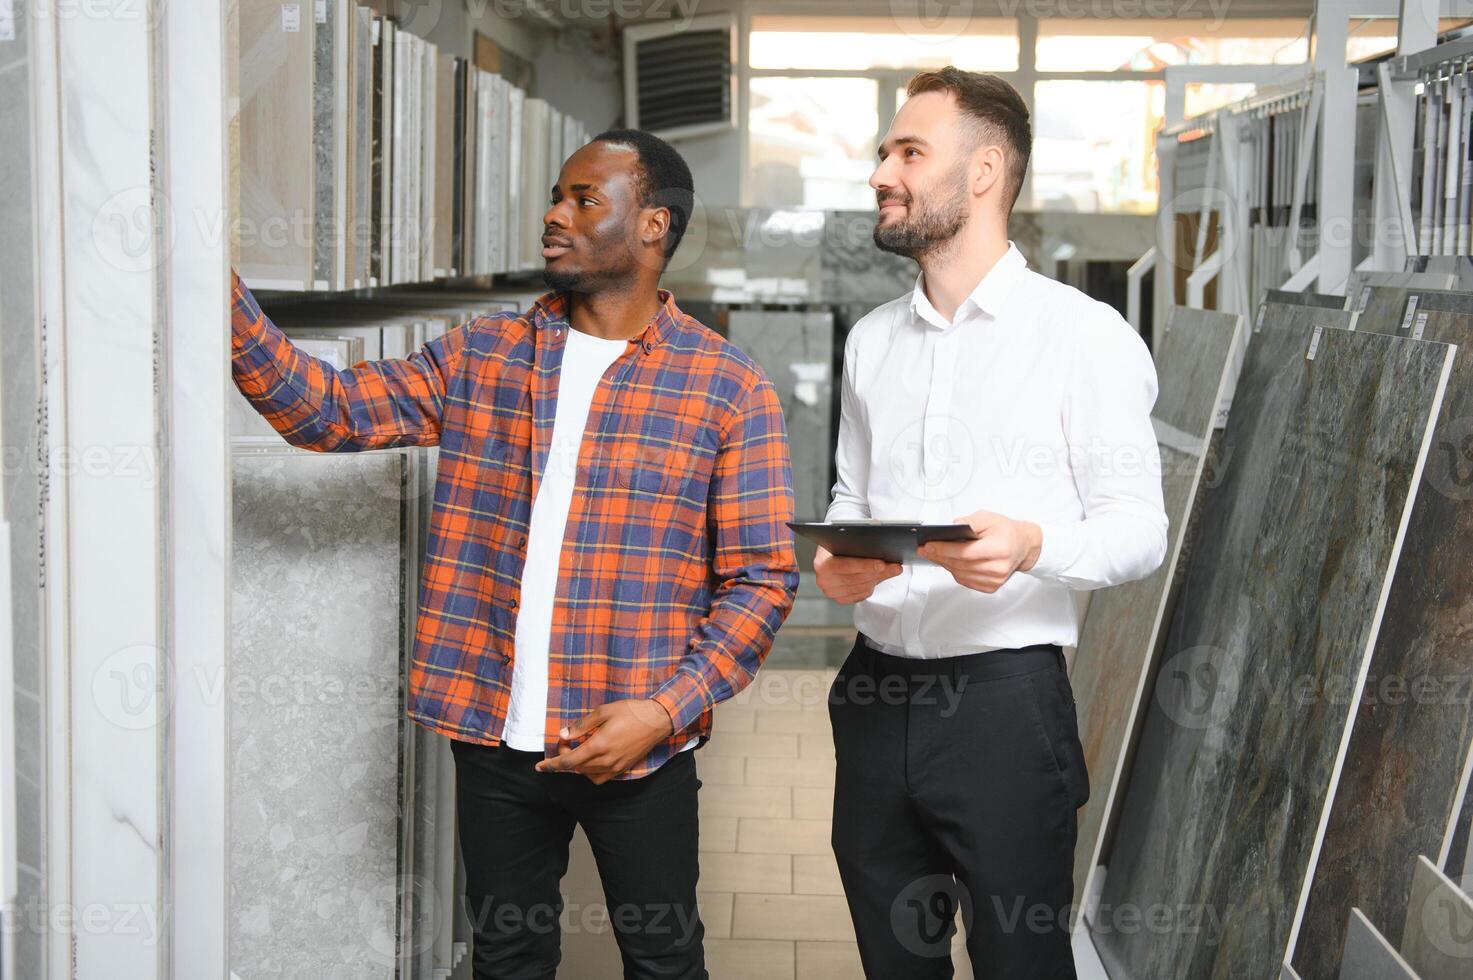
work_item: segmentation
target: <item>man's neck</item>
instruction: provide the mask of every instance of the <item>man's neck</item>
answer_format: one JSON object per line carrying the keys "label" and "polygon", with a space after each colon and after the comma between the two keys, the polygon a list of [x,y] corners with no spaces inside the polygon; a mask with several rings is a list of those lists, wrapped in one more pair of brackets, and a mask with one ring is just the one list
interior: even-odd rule
{"label": "man's neck", "polygon": [[594,337],[611,340],[627,340],[642,333],[659,310],[661,304],[657,289],[652,285],[641,285],[627,289],[606,290],[595,293],[568,293],[570,321],[573,328]]}
{"label": "man's neck", "polygon": [[923,274],[922,287],[933,308],[949,323],[953,320],[957,311],[1009,248],[1006,226],[994,229],[965,229],[947,245],[917,259]]}

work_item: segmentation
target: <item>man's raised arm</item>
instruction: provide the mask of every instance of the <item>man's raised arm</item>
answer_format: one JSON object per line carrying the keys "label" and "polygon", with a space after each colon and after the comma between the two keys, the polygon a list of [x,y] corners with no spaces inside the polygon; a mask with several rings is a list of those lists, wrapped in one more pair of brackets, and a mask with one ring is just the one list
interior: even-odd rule
{"label": "man's raised arm", "polygon": [[236,385],[257,410],[289,444],[317,452],[348,452],[410,445],[425,446],[438,444],[447,385],[457,369],[475,321],[457,326],[404,359],[385,359],[340,370],[301,351],[268,319],[238,276],[232,278],[232,372]]}

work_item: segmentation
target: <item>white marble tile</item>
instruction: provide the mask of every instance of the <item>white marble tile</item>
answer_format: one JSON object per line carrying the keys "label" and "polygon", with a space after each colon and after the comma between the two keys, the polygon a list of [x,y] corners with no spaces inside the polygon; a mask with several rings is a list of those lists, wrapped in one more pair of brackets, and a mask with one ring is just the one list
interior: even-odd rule
{"label": "white marble tile", "polygon": [[[70,700],[70,894],[51,894],[50,901],[113,910],[109,924],[71,931],[76,976],[151,976],[160,972],[162,959],[160,863],[159,728],[167,705],[153,693],[161,670],[161,575],[155,367],[155,270],[162,257],[155,236],[151,186],[158,162],[154,145],[152,27],[135,5],[104,3],[105,16],[58,18],[54,24],[60,104],[62,237],[66,266],[58,330],[65,335],[66,452],[93,454],[94,466],[77,466],[67,475],[68,546],[64,559],[68,575],[69,684],[57,692]],[[122,911],[131,910],[143,928],[123,929]]]}

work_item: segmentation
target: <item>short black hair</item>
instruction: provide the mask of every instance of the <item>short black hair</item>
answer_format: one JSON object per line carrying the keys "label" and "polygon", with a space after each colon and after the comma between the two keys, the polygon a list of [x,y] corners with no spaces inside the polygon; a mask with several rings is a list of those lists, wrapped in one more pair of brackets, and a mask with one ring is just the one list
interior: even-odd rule
{"label": "short black hair", "polygon": [[670,215],[669,230],[665,239],[664,259],[668,262],[685,234],[694,204],[693,178],[688,165],[679,152],[667,142],[648,132],[634,129],[610,129],[599,134],[591,141],[627,146],[636,151],[640,167],[640,195],[642,205],[668,208]]}

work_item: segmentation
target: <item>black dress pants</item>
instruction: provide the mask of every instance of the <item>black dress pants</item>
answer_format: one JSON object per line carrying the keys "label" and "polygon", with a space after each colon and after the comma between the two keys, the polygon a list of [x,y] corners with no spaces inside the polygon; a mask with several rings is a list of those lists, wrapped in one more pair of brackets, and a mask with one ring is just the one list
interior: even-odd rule
{"label": "black dress pants", "polygon": [[603,883],[608,919],[618,943],[627,979],[705,980],[703,933],[696,900],[698,834],[697,801],[698,780],[692,752],[681,752],[648,777],[595,784],[580,774],[535,772],[542,754],[453,740],[460,844],[467,876],[466,908],[474,928],[473,973],[476,980],[544,980],[555,977],[560,959],[561,879],[568,866],[570,841],[576,825],[582,826],[591,845]]}
{"label": "black dress pants", "polygon": [[977,980],[1055,980],[1075,977],[1069,931],[1077,808],[1087,800],[1088,786],[1073,700],[1060,647],[1049,645],[929,660],[895,657],[871,648],[862,636],[835,678],[829,697],[837,764],[832,842],[858,940],[863,967],[869,980],[916,980],[953,977],[950,948],[958,906]]}

